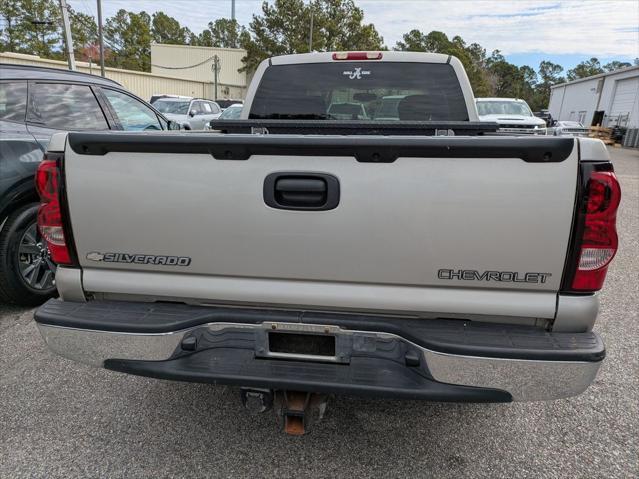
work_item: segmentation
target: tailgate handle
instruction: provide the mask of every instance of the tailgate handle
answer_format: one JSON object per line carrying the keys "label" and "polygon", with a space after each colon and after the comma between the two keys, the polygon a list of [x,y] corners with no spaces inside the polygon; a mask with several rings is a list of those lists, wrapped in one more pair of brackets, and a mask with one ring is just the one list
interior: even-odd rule
{"label": "tailgate handle", "polygon": [[339,181],[332,175],[321,173],[297,172],[280,172],[270,174],[265,178],[263,194],[265,203],[269,206],[278,209],[301,210],[318,211],[334,209],[339,204]]}

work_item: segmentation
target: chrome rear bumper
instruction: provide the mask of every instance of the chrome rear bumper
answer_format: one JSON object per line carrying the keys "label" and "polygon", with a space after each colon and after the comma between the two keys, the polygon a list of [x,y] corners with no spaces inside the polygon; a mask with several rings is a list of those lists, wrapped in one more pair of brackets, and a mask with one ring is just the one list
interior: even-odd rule
{"label": "chrome rear bumper", "polygon": [[[224,322],[207,322],[183,329],[157,333],[94,330],[43,323],[44,315],[36,313],[36,319],[41,334],[50,349],[61,356],[90,365],[155,377],[243,385],[241,375],[236,381],[228,380],[228,373],[221,381],[212,370],[208,376],[200,370],[197,375],[192,375],[187,363],[188,355],[209,354],[209,358],[192,367],[198,370],[211,361],[211,351],[228,351],[235,348],[251,356],[257,358],[260,366],[265,364],[260,358],[279,366],[285,363],[311,368],[319,362],[340,364],[324,365],[328,368],[335,366],[340,374],[359,363],[350,359],[375,358],[378,376],[388,372],[396,375],[400,366],[409,376],[414,373],[428,380],[446,385],[467,386],[507,392],[514,401],[533,401],[563,398],[580,394],[593,382],[602,360],[567,360],[521,359],[497,356],[499,347],[493,348],[492,357],[470,355],[439,351],[420,345],[397,334],[381,331],[347,329],[334,324],[337,320],[319,324],[273,321],[250,323]],[[310,357],[306,355],[270,353],[265,339],[272,330],[316,334],[328,333],[336,338],[337,349],[334,357]],[[168,365],[172,361],[181,361],[178,373],[163,374],[157,367]],[[185,350],[185,338],[198,338],[195,351]],[[316,382],[305,384],[303,379],[298,380],[300,390],[311,390],[318,387]],[[418,353],[419,359],[409,364],[409,352]],[[602,348],[599,337],[595,337],[593,348]],[[356,392],[367,392],[365,381]],[[380,392],[371,385],[370,393]],[[393,397],[393,394],[376,394],[385,397]],[[404,394],[396,397],[421,397]],[[514,335],[506,340],[512,344]],[[321,374],[332,374],[328,369]],[[336,389],[348,393],[349,389]]]}

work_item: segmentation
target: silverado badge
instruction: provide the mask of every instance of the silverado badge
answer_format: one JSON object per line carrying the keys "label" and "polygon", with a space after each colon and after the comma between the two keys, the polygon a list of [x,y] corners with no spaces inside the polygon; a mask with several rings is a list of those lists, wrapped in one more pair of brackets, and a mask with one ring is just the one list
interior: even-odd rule
{"label": "silverado badge", "polygon": [[191,257],[155,255],[118,253],[106,252],[108,253],[91,252],[86,255],[86,259],[93,261],[100,262],[120,263],[139,264],[164,265],[169,266],[189,266],[191,262]]}

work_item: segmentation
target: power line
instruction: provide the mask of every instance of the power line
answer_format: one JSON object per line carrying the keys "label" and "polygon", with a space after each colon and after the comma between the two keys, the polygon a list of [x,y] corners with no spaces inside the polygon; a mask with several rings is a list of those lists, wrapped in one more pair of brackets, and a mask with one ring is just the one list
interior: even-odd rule
{"label": "power line", "polygon": [[203,61],[193,65],[179,67],[165,66],[153,64],[151,66],[158,68],[166,69],[171,70],[180,70],[194,68],[198,66],[202,65],[208,62],[209,61],[214,59],[215,55],[212,55],[212,56],[208,58]]}

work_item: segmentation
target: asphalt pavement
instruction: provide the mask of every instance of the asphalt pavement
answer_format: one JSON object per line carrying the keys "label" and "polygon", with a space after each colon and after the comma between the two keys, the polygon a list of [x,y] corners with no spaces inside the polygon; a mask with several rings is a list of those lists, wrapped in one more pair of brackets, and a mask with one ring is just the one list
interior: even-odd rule
{"label": "asphalt pavement", "polygon": [[49,354],[32,321],[32,310],[0,305],[0,478],[29,477],[367,477],[517,477],[624,478],[639,476],[639,150],[610,149],[624,195],[618,221],[620,247],[601,296],[601,312],[596,328],[606,342],[608,355],[594,384],[580,397],[551,402],[486,405],[439,404],[409,401],[377,401],[342,397],[331,402],[323,422],[305,437],[288,437],[278,431],[274,415],[250,416],[241,407],[236,389],[147,379],[86,367]]}

